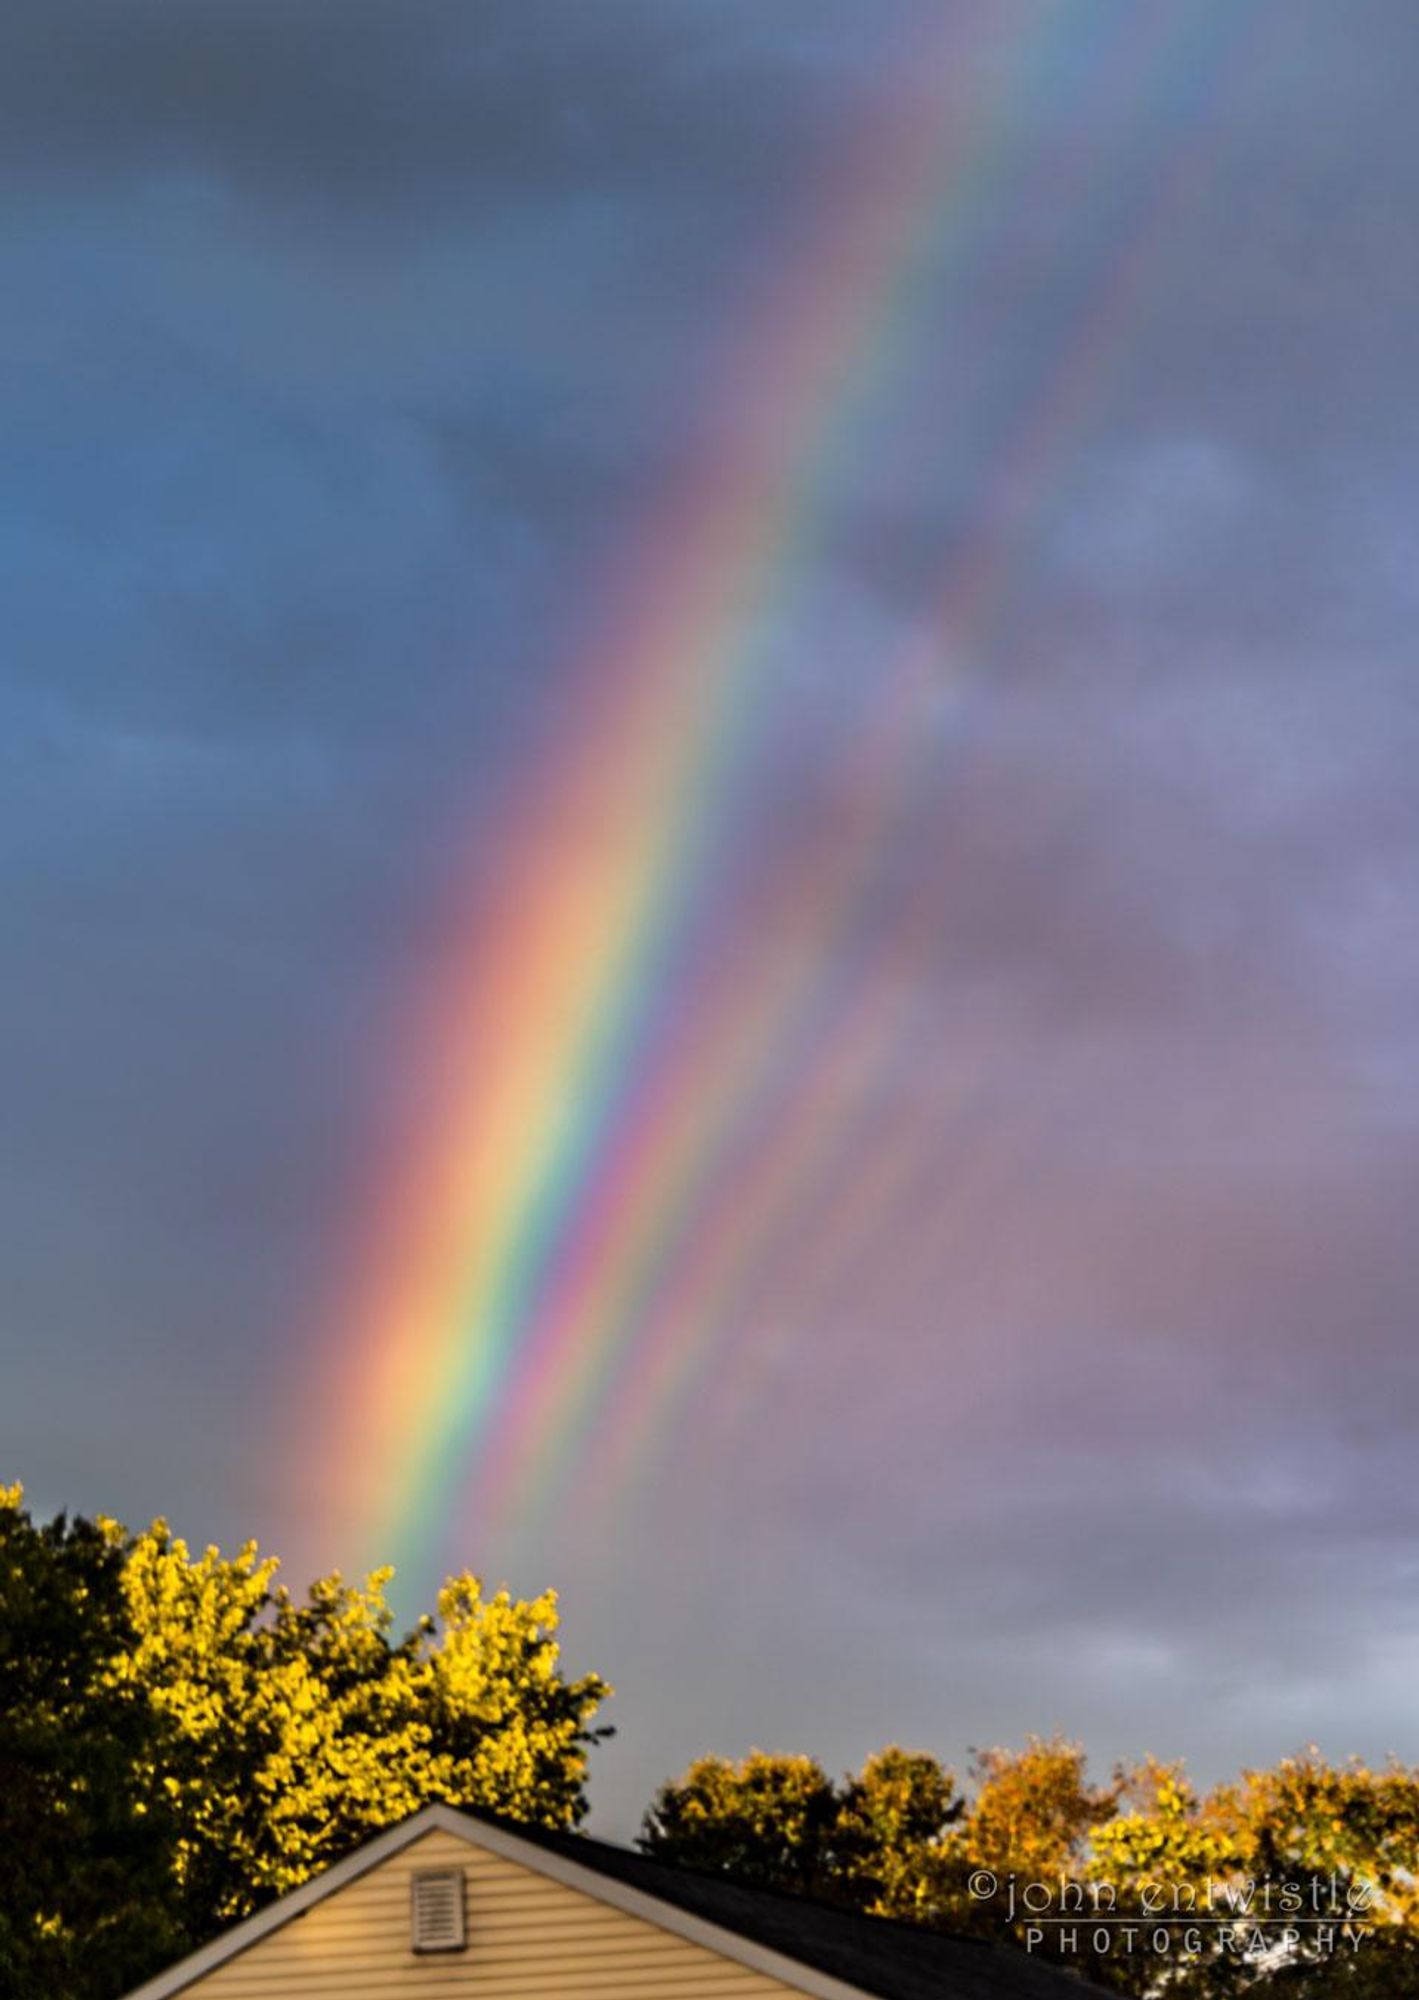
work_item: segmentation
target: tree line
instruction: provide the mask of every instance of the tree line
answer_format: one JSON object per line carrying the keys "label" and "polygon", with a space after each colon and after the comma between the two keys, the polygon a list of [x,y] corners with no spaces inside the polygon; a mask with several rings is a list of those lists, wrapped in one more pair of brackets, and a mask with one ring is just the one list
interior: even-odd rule
{"label": "tree line", "polygon": [[1121,1993],[1195,2000],[1294,1995],[1300,2000],[1410,2000],[1419,1995],[1419,1769],[1328,1763],[1314,1749],[1199,1792],[1182,1766],[1150,1758],[1092,1784],[1082,1746],[1057,1737],[972,1752],[966,1786],[933,1755],[889,1747],[837,1782],[812,1758],[754,1753],[739,1762],[707,1756],[658,1791],[642,1825],[641,1846],[664,1859],[876,1915],[999,1940],[1004,1936]]}
{"label": "tree line", "polygon": [[[556,1598],[487,1594],[471,1574],[448,1580],[433,1614],[396,1636],[382,1570],[360,1587],[326,1576],[293,1596],[254,1546],[194,1555],[161,1521],[136,1534],[105,1518],[34,1521],[18,1488],[0,1488],[0,1994],[21,2000],[110,2000],[427,1802],[480,1807],[529,1824],[575,1828],[586,1812],[588,1751],[609,1732],[596,1718],[610,1687],[595,1673],[569,1680],[560,1663]],[[1218,2000],[1259,1988],[1315,2000],[1419,1997],[1419,1770],[1328,1764],[1313,1751],[1199,1793],[1181,1767],[1151,1760],[1092,1783],[1081,1747],[1055,1738],[974,1752],[964,1784],[934,1755],[889,1746],[838,1780],[809,1757],[755,1752],[739,1762],[705,1756],[655,1794],[639,1839],[650,1856],[887,1918],[1031,1943],[1031,1893],[1113,1899],[1115,1917],[1170,1891],[1140,1951],[1085,1950],[1073,1963],[1120,1992]],[[1275,1908],[1258,1939],[1268,1950],[1188,1953],[1199,1898],[1265,1882],[1346,1904],[1359,1947],[1309,1921],[1278,1947],[1286,1912]]]}

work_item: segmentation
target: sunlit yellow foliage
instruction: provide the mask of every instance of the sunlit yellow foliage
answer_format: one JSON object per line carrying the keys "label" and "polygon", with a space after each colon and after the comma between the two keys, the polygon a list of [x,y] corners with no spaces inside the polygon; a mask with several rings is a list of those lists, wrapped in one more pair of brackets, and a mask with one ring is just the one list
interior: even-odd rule
{"label": "sunlit yellow foliage", "polygon": [[643,1823],[641,1845],[652,1854],[690,1866],[727,1873],[742,1881],[807,1894],[855,1908],[904,1917],[929,1916],[942,1899],[942,1874],[954,1871],[954,1853],[943,1844],[944,1831],[960,1809],[952,1775],[932,1756],[891,1746],[866,1761],[860,1774],[835,1785],[816,1761],[806,1756],[752,1752],[738,1763],[710,1755],[695,1761],[678,1781],[661,1787]]}
{"label": "sunlit yellow foliage", "polygon": [[1117,1800],[1116,1789],[1091,1787],[1085,1779],[1086,1757],[1080,1745],[1057,1738],[1031,1737],[1020,1752],[997,1747],[976,1751],[971,1769],[977,1790],[968,1815],[962,1822],[961,1842],[969,1866],[1036,1880],[1068,1873],[1080,1863],[1092,1831],[1113,1815]]}
{"label": "sunlit yellow foliage", "polygon": [[0,1832],[27,1840],[31,1863],[8,1903],[0,1883],[0,1992],[46,2000],[86,2000],[143,1975],[432,1800],[494,1810],[525,1822],[567,1827],[581,1819],[593,1715],[610,1689],[594,1674],[569,1682],[561,1671],[556,1596],[485,1595],[475,1576],[455,1576],[411,1634],[393,1637],[386,1568],[355,1586],[332,1574],[297,1598],[277,1582],[278,1564],[249,1543],[228,1557],[213,1547],[195,1556],[162,1520],[135,1536],[111,1519],[32,1525],[17,1487],[0,1487],[0,1756],[9,1780],[0,1790]]}
{"label": "sunlit yellow foliage", "polygon": [[560,1673],[555,1595],[517,1602],[505,1590],[486,1597],[474,1576],[455,1577],[439,1594],[438,1615],[395,1644],[385,1593],[392,1571],[376,1571],[359,1586],[326,1576],[299,1601],[276,1582],[277,1564],[248,1543],[230,1558],[210,1547],[198,1558],[161,1521],[131,1542],[124,1578],[135,1643],[112,1671],[144,1687],[165,1726],[154,1757],[153,1779],[171,1801],[180,1828],[177,1870],[185,1890],[223,1921],[302,1881],[365,1835],[435,1800],[489,1808],[529,1822],[566,1826],[581,1816],[590,1717],[609,1690],[594,1674],[569,1684]]}
{"label": "sunlit yellow foliage", "polygon": [[[1118,1886],[1122,1900],[1135,1908],[1144,1891],[1185,1910],[1254,1913],[1280,1913],[1270,1934],[1284,1930],[1286,1910],[1306,1917],[1270,1974],[1296,1995],[1388,2000],[1419,1993],[1415,1868],[1419,1865],[1419,1774],[1396,1765],[1377,1771],[1358,1761],[1331,1766],[1313,1750],[1197,1795],[1180,1768],[1149,1760],[1121,1780],[1129,1808],[1094,1833],[1091,1874]],[[1205,1953],[1191,1963],[1177,1963],[1168,1992],[1211,2000],[1250,1990],[1261,1974],[1235,1958]],[[1141,1995],[1151,1991],[1149,1967],[1142,1963],[1107,1969],[1110,1984]],[[1318,1935],[1332,1918],[1343,1939],[1338,1949]],[[1354,1950],[1343,1936],[1346,1921],[1364,1929]],[[1170,1927],[1176,1936],[1186,1928],[1187,1915]]]}
{"label": "sunlit yellow foliage", "polygon": [[[1230,2000],[1274,1990],[1301,2000],[1419,2000],[1419,1770],[1326,1764],[1314,1751],[1199,1794],[1181,1765],[1150,1759],[1100,1785],[1090,1783],[1081,1746],[1059,1739],[1030,1738],[1023,1749],[978,1751],[973,1761],[974,1797],[957,1799],[952,1774],[930,1755],[888,1748],[836,1787],[811,1758],[755,1754],[738,1764],[708,1756],[659,1792],[645,1823],[641,1844],[669,1859],[893,1917],[1020,1942],[1031,1920],[1019,1899],[1030,1885],[1057,1896],[1068,1883],[1075,1910],[1100,1907],[1170,1938],[1167,1954],[1087,1955],[1079,1966],[1094,1983],[1153,2000]],[[1313,1924],[1261,1961],[1230,1948],[1187,1955],[1185,1933],[1215,1944],[1217,1930],[1193,1922],[1216,1908],[1223,1923],[1260,1902],[1264,1884],[1333,1887],[1341,1923],[1353,1888],[1370,1931],[1359,1949],[1325,1950]],[[1285,1929],[1285,1905],[1279,1905],[1273,1938]]]}
{"label": "sunlit yellow foliage", "polygon": [[873,1914],[911,1921],[928,1921],[959,1893],[959,1837],[950,1831],[964,1809],[953,1773],[928,1753],[889,1746],[866,1759],[858,1776],[846,1780],[834,1840],[851,1903]]}

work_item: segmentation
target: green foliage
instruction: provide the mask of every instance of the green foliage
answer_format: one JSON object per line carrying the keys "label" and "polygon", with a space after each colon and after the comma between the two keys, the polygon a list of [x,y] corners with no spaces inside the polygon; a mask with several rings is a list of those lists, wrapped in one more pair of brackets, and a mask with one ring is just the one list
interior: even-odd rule
{"label": "green foliage", "polygon": [[0,1887],[0,1993],[77,2000],[132,1984],[182,1942],[164,1894],[171,1827],[141,1773],[156,1753],[158,1729],[142,1693],[112,1682],[107,1667],[127,1642],[121,1554],[101,1527],[86,1521],[34,1524],[16,1488],[0,1488]]}
{"label": "green foliage", "polygon": [[21,1779],[0,1805],[3,1851],[34,1856],[0,1896],[0,1962],[14,2000],[102,2000],[309,1876],[371,1834],[433,1801],[491,1809],[525,1822],[565,1828],[584,1816],[587,1747],[603,1734],[591,1721],[608,1688],[595,1674],[569,1682],[560,1671],[555,1595],[520,1602],[463,1574],[441,1591],[436,1614],[395,1640],[382,1570],[357,1587],[327,1576],[298,1600],[276,1582],[277,1563],[249,1544],[230,1558],[211,1548],[195,1558],[161,1521],[135,1537],[110,1522],[32,1526],[14,1490],[0,1507],[0,1664],[0,1757]]}
{"label": "green foliage", "polygon": [[964,1809],[964,1800],[957,1794],[954,1774],[929,1754],[888,1746],[865,1761],[860,1774],[843,1781],[834,1844],[849,1906],[901,1920],[931,1921],[959,1903],[962,1894],[959,1840],[951,1831]]}
{"label": "green foliage", "polygon": [[[1090,1956],[1078,1965],[1095,1983],[1154,2000],[1271,2000],[1419,2000],[1419,1773],[1401,1766],[1329,1765],[1312,1752],[1199,1795],[1181,1767],[1148,1760],[1104,1786],[1090,1785],[1079,1745],[1031,1737],[1023,1749],[976,1752],[970,1802],[955,1797],[952,1775],[930,1756],[889,1748],[836,1786],[810,1758],[754,1754],[738,1766],[709,1756],[659,1791],[643,1826],[641,1845],[664,1859],[727,1873],[759,1886],[810,1894],[844,1906],[993,1938],[1023,1941],[1029,1919],[1009,1903],[1011,1887],[1074,1885],[1075,1908],[1117,1909],[1127,1922],[1148,1911],[1147,1934],[1171,1939],[1168,1952]],[[1300,1898],[1291,1909],[1335,1911],[1338,1935],[1351,1909],[1368,1931],[1356,1950],[1341,1935],[1334,1950],[1320,1944],[1320,1924],[1292,1924],[1294,1936],[1263,1960],[1231,1950],[1186,1955],[1188,1933],[1212,1941],[1217,1933],[1193,1920],[1208,1911],[1265,1910],[1257,1886]],[[1287,1904],[1271,1904],[1266,1936],[1274,1943],[1288,1927]],[[994,1899],[979,1894],[983,1873],[1000,1885]]]}
{"label": "green foliage", "polygon": [[830,1834],[839,1808],[835,1787],[814,1759],[791,1755],[767,1755],[754,1751],[738,1765],[711,1755],[695,1761],[678,1782],[662,1786],[645,1817],[639,1845],[654,1857],[708,1872],[722,1872],[750,1886],[781,1888],[808,1895],[823,1892],[830,1879]]}
{"label": "green foliage", "polygon": [[[1358,1761],[1333,1767],[1312,1751],[1266,1770],[1252,1770],[1200,1797],[1180,1769],[1150,1760],[1122,1779],[1121,1792],[1129,1807],[1094,1834],[1091,1870],[1135,1902],[1146,1884],[1179,1885],[1198,1900],[1207,1892],[1224,1908],[1256,1907],[1254,1885],[1288,1886],[1299,1915],[1318,1909],[1342,1932],[1353,1904],[1355,1924],[1367,1927],[1359,1948],[1321,1949],[1317,1923],[1301,1923],[1282,1964],[1261,1975],[1256,1965],[1217,1955],[1183,1967],[1172,1991],[1202,2000],[1220,2000],[1261,1986],[1306,2000],[1395,2000],[1419,1993],[1419,1775],[1396,1764],[1377,1771]],[[1112,1984],[1139,1994],[1149,1991],[1145,1967],[1115,1969]]]}
{"label": "green foliage", "polygon": [[638,1843],[650,1855],[685,1866],[727,1874],[746,1884],[797,1893],[885,1914],[921,1915],[938,1891],[934,1873],[944,1829],[959,1811],[952,1775],[929,1756],[890,1747],[867,1761],[860,1775],[836,1785],[811,1757],[752,1752],[738,1764],[713,1756],[699,1759],[678,1782],[662,1785],[644,1819]]}

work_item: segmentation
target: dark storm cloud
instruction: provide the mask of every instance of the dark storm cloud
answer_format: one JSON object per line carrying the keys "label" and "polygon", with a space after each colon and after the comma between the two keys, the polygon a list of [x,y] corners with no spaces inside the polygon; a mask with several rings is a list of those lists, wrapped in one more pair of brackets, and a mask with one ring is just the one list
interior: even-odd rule
{"label": "dark storm cloud", "polygon": [[325,4],[246,4],[209,0],[176,16],[158,0],[142,0],[120,16],[101,5],[10,8],[0,42],[6,86],[0,86],[7,152],[23,174],[208,170],[264,201],[287,201],[353,228],[448,222],[448,203],[471,198],[484,213],[510,196],[567,199],[586,187],[645,195],[651,162],[657,199],[698,190],[716,202],[763,196],[863,61],[889,50],[913,11],[899,4],[877,9],[870,21],[854,6],[783,6],[770,21],[756,9],[614,0],[589,9],[573,0],[501,0],[469,10],[423,0],[397,11],[363,0],[340,7],[338,24]]}
{"label": "dark storm cloud", "polygon": [[[367,653],[390,659],[389,621],[401,621],[426,673],[431,652],[458,673],[476,645],[482,674],[539,618],[549,541],[560,573],[601,542],[618,509],[643,498],[682,418],[687,354],[742,255],[747,206],[762,216],[773,178],[800,179],[862,34],[818,16],[795,56],[786,22],[757,38],[746,17],[709,10],[531,8],[342,9],[338,37],[324,8],[211,6],[177,19],[165,8],[104,9],[12,10],[0,31],[0,121],[11,149],[12,210],[6,475],[23,494],[21,636],[39,673],[50,641],[66,651],[68,679],[92,651],[64,630],[107,607],[110,642],[141,658],[137,677],[181,675],[185,702],[301,704],[299,681],[361,683]],[[81,597],[71,591],[65,537],[87,580]],[[200,626],[205,660],[193,666],[186,644]],[[336,728],[349,722],[345,701],[326,705]],[[218,550],[246,552],[242,574]]]}

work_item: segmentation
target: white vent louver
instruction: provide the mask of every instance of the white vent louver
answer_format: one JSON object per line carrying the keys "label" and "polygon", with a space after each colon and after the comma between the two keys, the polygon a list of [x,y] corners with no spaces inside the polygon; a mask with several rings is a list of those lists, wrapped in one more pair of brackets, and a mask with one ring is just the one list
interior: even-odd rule
{"label": "white vent louver", "polygon": [[463,1872],[460,1868],[416,1873],[411,1878],[411,1946],[415,1953],[462,1950],[466,1945]]}

